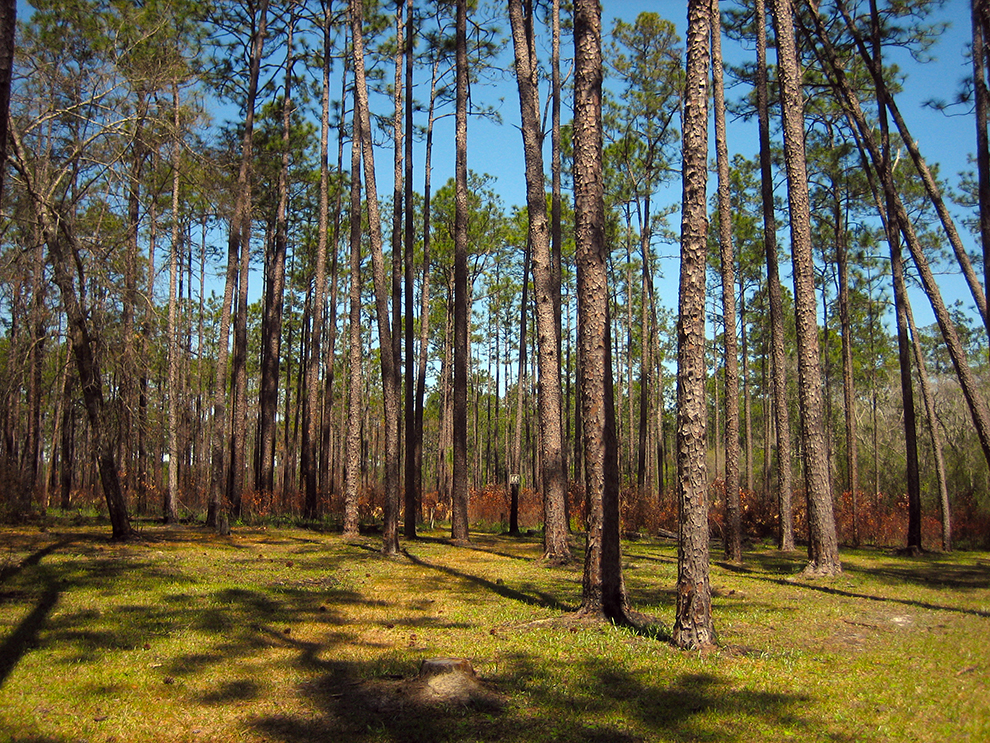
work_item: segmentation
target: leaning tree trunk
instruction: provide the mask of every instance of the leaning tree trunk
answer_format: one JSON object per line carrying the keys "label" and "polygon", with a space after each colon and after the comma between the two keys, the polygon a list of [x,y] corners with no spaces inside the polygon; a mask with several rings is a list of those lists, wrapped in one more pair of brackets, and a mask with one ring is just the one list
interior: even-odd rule
{"label": "leaning tree trunk", "polygon": [[124,540],[131,536],[132,532],[111,439],[107,408],[104,397],[102,380],[94,349],[87,311],[81,303],[73,281],[73,272],[83,265],[78,244],[68,225],[70,221],[52,213],[33,182],[27,165],[19,133],[10,127],[13,153],[17,168],[23,179],[41,225],[42,235],[48,247],[56,285],[58,286],[67,320],[67,333],[71,342],[90,426],[91,447],[98,469],[111,522],[112,536],[115,540]]}
{"label": "leaning tree trunk", "polygon": [[[985,400],[979,390],[954,324],[942,297],[941,292],[903,203],[895,188],[893,208],[904,238],[908,246],[924,290],[934,313],[968,407],[986,460],[990,465],[990,415]],[[877,174],[883,178],[882,156],[858,100],[845,76],[845,72],[836,58],[834,50],[817,15],[813,14],[818,49],[831,83],[845,107],[847,115],[854,124],[859,134],[859,143],[867,152]],[[810,38],[811,32],[805,29]]]}
{"label": "leaning tree trunk", "polygon": [[350,17],[357,103],[356,110],[360,120],[361,147],[365,174],[365,187],[369,226],[377,323],[379,340],[381,372],[385,413],[385,460],[383,552],[389,555],[398,553],[399,480],[399,380],[394,355],[387,351],[393,348],[388,299],[388,285],[385,268],[379,206],[375,175],[374,152],[364,57],[363,28],[364,13],[362,0],[353,0],[350,4]]}
{"label": "leaning tree trunk", "polygon": [[[984,35],[984,25],[981,10],[985,10],[986,0],[971,0],[971,14],[972,36],[971,56],[973,68],[974,105],[975,109],[979,220],[984,268],[984,292],[990,292],[990,139],[988,139],[988,107],[990,107],[990,92],[987,87],[986,52],[986,39]],[[987,334],[990,339],[990,312],[984,318]]]}

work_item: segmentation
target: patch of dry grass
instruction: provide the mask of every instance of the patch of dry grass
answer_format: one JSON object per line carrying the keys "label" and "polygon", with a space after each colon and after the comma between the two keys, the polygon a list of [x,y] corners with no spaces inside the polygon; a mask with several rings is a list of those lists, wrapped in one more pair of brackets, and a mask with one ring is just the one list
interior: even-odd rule
{"label": "patch of dry grass", "polygon": [[[743,566],[712,566],[720,650],[702,655],[677,651],[663,641],[663,633],[563,620],[579,603],[582,568],[541,566],[539,539],[474,534],[472,548],[453,547],[438,532],[405,544],[405,555],[385,559],[373,537],[353,540],[296,529],[241,529],[224,539],[197,528],[146,527],[136,542],[112,545],[103,529],[75,527],[50,532],[5,528],[0,553],[0,740],[71,741],[691,741],[981,741],[990,739],[990,556],[970,553],[903,558],[870,551],[844,552],[845,575],[830,581],[797,580],[801,555],[749,552]],[[673,616],[676,552],[673,544],[640,540],[623,545],[627,586],[637,609],[667,621]],[[478,693],[444,700],[415,680],[422,659],[439,656],[468,657],[481,679]]]}

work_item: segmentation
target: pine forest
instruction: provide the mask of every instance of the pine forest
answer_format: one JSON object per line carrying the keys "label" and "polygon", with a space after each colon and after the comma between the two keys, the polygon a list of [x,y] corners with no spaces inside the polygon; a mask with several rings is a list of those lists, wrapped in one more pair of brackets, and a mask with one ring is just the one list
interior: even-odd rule
{"label": "pine forest", "polygon": [[[990,262],[990,148],[987,130],[990,3],[978,0],[691,0],[687,4],[535,1],[309,0],[4,0],[0,23],[0,143],[4,160],[0,190],[0,514],[15,523],[73,510],[101,517],[114,538],[126,539],[142,520],[200,523],[222,531],[268,520],[380,535],[387,554],[426,525],[444,524],[459,544],[478,526],[542,534],[545,560],[567,564],[574,534],[587,539],[583,611],[621,619],[628,608],[616,562],[620,534],[678,534],[681,577],[674,640],[686,648],[714,642],[706,573],[709,547],[738,562],[746,544],[807,547],[809,576],[841,572],[840,546],[880,545],[914,551],[990,547],[990,409],[987,404]],[[941,82],[920,97],[910,82],[920,74]],[[932,116],[954,132],[932,138]],[[950,155],[961,158],[960,173],[939,165]]]}

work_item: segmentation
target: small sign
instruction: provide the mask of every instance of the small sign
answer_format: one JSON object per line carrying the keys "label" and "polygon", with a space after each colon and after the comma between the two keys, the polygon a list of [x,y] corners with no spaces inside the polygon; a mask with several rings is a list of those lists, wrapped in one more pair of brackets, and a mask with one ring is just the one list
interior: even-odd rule
{"label": "small sign", "polygon": [[519,485],[521,481],[521,477],[520,474],[509,474],[509,485]]}

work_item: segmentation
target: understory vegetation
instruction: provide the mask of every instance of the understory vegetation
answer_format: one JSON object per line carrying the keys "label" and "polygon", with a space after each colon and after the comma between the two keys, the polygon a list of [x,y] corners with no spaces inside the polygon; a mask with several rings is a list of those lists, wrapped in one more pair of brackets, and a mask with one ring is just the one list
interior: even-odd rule
{"label": "understory vegetation", "polygon": [[[990,631],[990,553],[931,553],[909,559],[877,548],[844,550],[842,576],[813,582],[797,577],[807,557],[754,543],[741,564],[714,563],[711,576],[720,646],[704,653],[676,651],[668,641],[675,601],[677,558],[674,541],[643,537],[623,541],[623,573],[634,608],[651,618],[637,629],[579,620],[582,539],[574,540],[576,563],[564,567],[542,565],[540,536],[473,531],[470,548],[450,545],[438,523],[393,558],[383,557],[377,534],[346,540],[335,533],[292,527],[240,526],[227,538],[197,526],[139,525],[138,538],[121,544],[109,541],[105,526],[79,516],[56,518],[46,526],[3,527],[0,560],[0,741],[91,741],[551,741],[980,741],[990,739],[990,649],[982,640]],[[475,692],[462,698],[427,692],[417,675],[424,658],[466,657],[479,675]]]}

